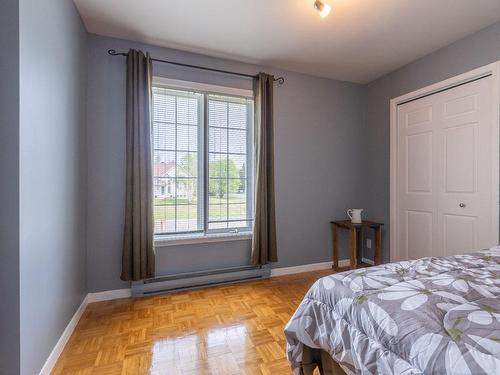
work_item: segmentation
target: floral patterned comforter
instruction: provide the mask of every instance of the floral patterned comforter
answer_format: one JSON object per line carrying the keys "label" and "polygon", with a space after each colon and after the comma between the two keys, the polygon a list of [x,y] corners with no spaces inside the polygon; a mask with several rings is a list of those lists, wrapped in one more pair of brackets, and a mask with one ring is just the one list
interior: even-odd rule
{"label": "floral patterned comforter", "polygon": [[463,255],[443,257],[429,257],[411,261],[405,261],[335,274],[319,279],[311,288],[285,328],[288,360],[295,374],[300,373],[303,345],[325,350],[349,373],[374,374],[500,374],[500,246],[491,249]]}

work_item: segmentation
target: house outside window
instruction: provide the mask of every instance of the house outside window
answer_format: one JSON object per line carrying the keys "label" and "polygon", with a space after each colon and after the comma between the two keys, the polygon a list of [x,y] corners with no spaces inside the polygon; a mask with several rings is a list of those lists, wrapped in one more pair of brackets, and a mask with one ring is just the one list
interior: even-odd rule
{"label": "house outside window", "polygon": [[202,234],[247,231],[251,230],[253,222],[253,160],[254,150],[253,117],[253,96],[252,91],[155,78],[153,86],[153,167],[154,189],[154,221],[155,235]]}

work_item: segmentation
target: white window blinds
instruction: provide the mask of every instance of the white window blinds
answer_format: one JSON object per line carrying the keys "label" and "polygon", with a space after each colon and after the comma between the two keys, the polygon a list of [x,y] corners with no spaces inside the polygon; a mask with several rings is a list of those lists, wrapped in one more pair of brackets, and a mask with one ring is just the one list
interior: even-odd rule
{"label": "white window blinds", "polygon": [[250,229],[252,225],[253,151],[253,100],[245,97],[225,96],[208,93],[173,89],[156,85],[153,89],[153,147],[154,209],[155,234],[166,234],[200,232],[231,231]]}
{"label": "white window blinds", "polygon": [[252,145],[248,143],[253,139],[251,131],[252,116],[253,112],[251,100],[243,98],[233,98],[224,96],[208,95],[208,115],[209,143],[208,151],[209,159],[208,229],[225,229],[250,227],[252,207],[251,202],[250,186],[251,176],[248,168],[251,162],[251,151]]}

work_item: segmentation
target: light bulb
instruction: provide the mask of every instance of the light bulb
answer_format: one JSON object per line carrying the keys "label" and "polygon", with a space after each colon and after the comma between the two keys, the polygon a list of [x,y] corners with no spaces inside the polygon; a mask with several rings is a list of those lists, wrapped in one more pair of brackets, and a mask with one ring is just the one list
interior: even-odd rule
{"label": "light bulb", "polygon": [[331,10],[331,6],[328,4],[321,2],[323,1],[317,0],[316,0],[314,4],[315,9],[318,10],[319,13],[322,18],[324,18],[328,16]]}
{"label": "light bulb", "polygon": [[327,4],[324,4],[323,8],[319,13],[322,18],[324,18],[328,16],[331,10],[331,6]]}

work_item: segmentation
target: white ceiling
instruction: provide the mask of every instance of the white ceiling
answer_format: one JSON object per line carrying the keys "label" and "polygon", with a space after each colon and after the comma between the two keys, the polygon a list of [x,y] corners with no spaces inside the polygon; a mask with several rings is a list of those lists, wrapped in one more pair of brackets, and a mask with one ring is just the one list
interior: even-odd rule
{"label": "white ceiling", "polygon": [[74,0],[89,32],[222,57],[326,77],[362,83],[368,82],[452,42],[500,20],[500,0],[326,0],[333,8],[329,16],[323,20],[313,8],[314,0]]}

